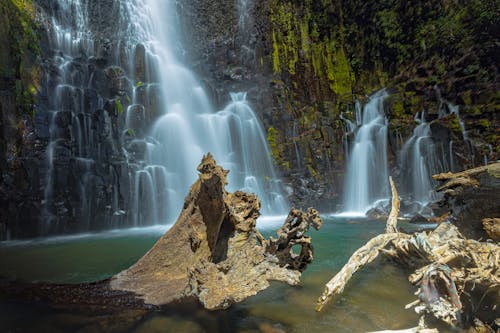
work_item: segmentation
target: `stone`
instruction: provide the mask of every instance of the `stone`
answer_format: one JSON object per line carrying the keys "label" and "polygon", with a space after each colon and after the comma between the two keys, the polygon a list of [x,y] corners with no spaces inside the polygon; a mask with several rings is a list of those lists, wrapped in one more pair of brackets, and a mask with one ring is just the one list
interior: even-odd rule
{"label": "stone", "polygon": [[500,182],[500,161],[486,166],[466,170],[466,171],[455,173],[448,172],[432,176],[434,179],[445,183],[438,187],[438,191],[444,192],[444,198],[440,201],[439,205],[443,207],[447,207],[454,219],[454,223],[465,236],[474,239],[485,239],[489,236],[485,230],[483,223],[483,219],[500,216]]}
{"label": "stone", "polygon": [[410,219],[409,223],[430,223],[429,219],[420,214],[416,214]]}
{"label": "stone", "polygon": [[146,80],[146,55],[145,48],[143,44],[137,44],[135,48],[134,59],[134,72],[136,81],[141,82],[145,82]]}

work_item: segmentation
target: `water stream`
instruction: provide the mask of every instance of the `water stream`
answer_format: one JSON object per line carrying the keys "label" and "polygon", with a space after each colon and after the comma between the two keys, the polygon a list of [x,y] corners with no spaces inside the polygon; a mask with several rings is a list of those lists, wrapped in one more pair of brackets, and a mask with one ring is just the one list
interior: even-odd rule
{"label": "water stream", "polygon": [[403,146],[399,155],[399,164],[401,172],[400,180],[401,184],[400,193],[410,197],[413,202],[418,202],[422,207],[437,197],[434,189],[437,184],[432,178],[432,175],[445,171],[445,167],[442,163],[447,161],[440,152],[433,140],[430,125],[425,118],[425,112],[422,112],[420,116],[417,112],[415,119],[418,124],[413,131],[412,135]]}
{"label": "water stream", "polygon": [[[387,139],[387,120],[384,114],[383,104],[385,99],[388,95],[385,90],[381,90],[372,96],[366,105],[362,108],[356,107],[356,121],[355,138],[353,146],[349,156],[347,167],[347,174],[344,189],[344,215],[364,215],[377,201],[386,199],[389,195],[388,182]],[[352,122],[350,126],[355,126]]]}
{"label": "water stream", "polygon": [[[58,180],[65,178],[65,171],[72,162],[76,169],[81,171],[80,178],[84,183],[79,183],[76,195],[79,199],[80,203],[77,208],[82,219],[82,230],[87,225],[92,207],[89,199],[92,195],[91,182],[88,178],[90,169],[96,156],[92,156],[92,149],[94,145],[93,135],[91,128],[90,114],[103,107],[103,100],[97,97],[93,103],[88,101],[88,72],[81,68],[80,56],[84,54],[88,56],[94,56],[94,42],[89,30],[87,7],[83,1],[61,0],[51,6],[51,24],[49,32],[49,46],[53,51],[52,60],[55,67],[44,77],[44,93],[47,97],[48,103],[46,112],[40,112],[35,115],[39,118],[46,118],[48,125],[47,134],[39,133],[42,139],[45,135],[48,140],[45,159],[45,176],[43,180],[43,195],[40,233],[45,234],[52,226],[58,214],[65,214],[68,210],[55,198],[60,190],[57,186]],[[70,161],[73,149],[75,159]]]}

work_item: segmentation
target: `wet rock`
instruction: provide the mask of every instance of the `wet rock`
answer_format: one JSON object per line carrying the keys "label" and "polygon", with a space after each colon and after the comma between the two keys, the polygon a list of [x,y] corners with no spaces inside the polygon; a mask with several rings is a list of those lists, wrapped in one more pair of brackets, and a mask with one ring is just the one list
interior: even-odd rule
{"label": "wet rock", "polygon": [[137,44],[135,48],[134,59],[135,68],[134,69],[134,73],[136,81],[142,82],[146,82],[146,55],[145,48],[143,44]]}
{"label": "wet rock", "polygon": [[104,72],[110,82],[107,85],[109,88],[111,95],[123,96],[132,89],[130,83],[125,75],[125,71],[121,67],[117,66],[112,66],[107,68]]}
{"label": "wet rock", "polygon": [[138,134],[145,130],[145,126],[147,125],[145,117],[146,115],[144,106],[140,104],[135,104],[128,107],[126,113],[126,124],[128,128],[134,130],[136,134]]}
{"label": "wet rock", "polygon": [[416,214],[410,219],[409,223],[414,223],[418,224],[423,223],[430,223],[429,219],[426,217],[420,214]]}
{"label": "wet rock", "polygon": [[452,215],[454,223],[464,235],[476,239],[485,239],[489,237],[484,228],[482,220],[493,217],[500,216],[500,174],[500,163],[498,162],[485,166],[467,170],[463,172],[455,173],[443,173],[432,177],[445,183],[438,188],[437,190],[445,194],[439,205],[446,206]]}

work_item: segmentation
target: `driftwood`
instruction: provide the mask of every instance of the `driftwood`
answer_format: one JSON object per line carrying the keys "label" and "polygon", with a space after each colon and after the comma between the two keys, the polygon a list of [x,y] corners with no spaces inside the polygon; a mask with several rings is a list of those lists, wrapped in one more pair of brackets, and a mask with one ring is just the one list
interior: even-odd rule
{"label": "driftwood", "polygon": [[[454,327],[467,326],[479,321],[490,323],[500,316],[500,310],[496,306],[499,300],[500,282],[500,245],[489,242],[482,242],[464,238],[455,226],[449,223],[441,223],[433,232],[421,232],[412,235],[395,231],[398,211],[397,192],[392,182],[393,205],[386,227],[387,233],[377,236],[370,240],[362,247],[356,251],[339,273],[328,282],[322,295],[318,300],[316,310],[321,311],[332,296],[342,293],[352,274],[377,258],[380,254],[416,271],[409,278],[410,282],[418,287],[418,300],[409,304],[407,308],[414,307],[417,313],[431,315]],[[454,178],[446,174],[446,178],[442,175],[437,178],[449,181]],[[477,174],[485,170],[473,170],[471,174]],[[465,177],[463,172],[459,177]]]}
{"label": "driftwood", "polygon": [[500,241],[500,218],[486,218],[482,219],[482,224],[484,229],[489,237],[494,241]]}
{"label": "driftwood", "polygon": [[[183,209],[176,223],[136,264],[107,280],[76,285],[60,284],[30,284],[8,281],[0,281],[0,293],[26,299],[43,299],[55,307],[77,306],[84,309],[93,308],[121,311],[136,309],[140,311],[159,308],[174,302],[184,300],[197,300],[207,309],[224,309],[251,296],[268,287],[271,280],[280,281],[293,285],[299,284],[301,273],[313,259],[313,251],[310,237],[305,234],[311,226],[318,230],[323,223],[317,211],[311,208],[306,211],[292,209],[283,226],[278,232],[278,238],[266,240],[256,228],[256,220],[259,215],[260,203],[255,195],[241,192],[229,193],[225,190],[227,171],[218,166],[209,153],[198,166],[199,178],[192,186],[185,200]],[[302,248],[299,254],[293,253],[292,248],[296,244]]]}
{"label": "driftwood", "polygon": [[386,247],[390,242],[404,235],[396,233],[397,218],[399,210],[399,200],[396,188],[391,178],[389,178],[391,183],[392,199],[393,204],[387,221],[386,230],[390,232],[373,238],[353,254],[346,265],[326,284],[325,289],[322,295],[318,300],[316,308],[317,311],[321,311],[332,296],[342,293],[346,285],[354,273],[377,258],[380,251]]}
{"label": "driftwood", "polygon": [[400,330],[385,330],[381,331],[371,332],[369,333],[438,333],[438,330],[436,329],[428,329],[424,328],[414,327],[415,328]]}
{"label": "driftwood", "polygon": [[[241,192],[228,193],[225,189],[227,171],[218,166],[209,153],[203,159],[198,169],[200,173],[199,179],[191,188],[177,223],[158,241],[150,251],[133,266],[113,277],[110,284],[111,289],[127,291],[135,294],[147,304],[160,305],[188,297],[198,299],[206,309],[222,309],[253,295],[269,286],[269,280],[281,281],[293,285],[299,283],[301,273],[313,259],[313,254],[310,237],[305,235],[310,226],[320,229],[322,222],[317,211],[311,208],[306,212],[296,209],[292,209],[282,228],[278,230],[278,239],[265,240],[255,227],[261,204],[255,195]],[[297,255],[291,250],[294,245],[301,245],[301,253]]]}
{"label": "driftwood", "polygon": [[392,177],[389,177],[390,187],[391,187],[392,199],[392,204],[390,213],[387,220],[386,227],[386,233],[394,233],[398,231],[397,228],[397,223],[400,205],[400,201],[398,195],[396,187],[393,181]]}
{"label": "driftwood", "polygon": [[[496,162],[480,167],[453,174],[453,173],[444,173],[432,176],[433,178],[444,183],[436,189],[443,194],[443,198],[433,205],[439,207],[439,214],[443,214],[447,210],[451,214],[451,218],[460,231],[465,237],[480,240],[492,239],[498,242],[500,234],[498,224],[494,219],[500,217],[500,163]],[[487,219],[486,224],[484,219]]]}

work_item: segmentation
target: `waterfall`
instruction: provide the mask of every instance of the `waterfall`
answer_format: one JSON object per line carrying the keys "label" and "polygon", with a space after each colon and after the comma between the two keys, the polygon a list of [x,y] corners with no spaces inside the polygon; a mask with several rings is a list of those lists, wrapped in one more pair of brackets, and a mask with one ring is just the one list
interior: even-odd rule
{"label": "waterfall", "polygon": [[413,131],[412,135],[403,146],[399,158],[399,162],[401,173],[400,181],[402,186],[401,193],[410,196],[412,200],[424,205],[435,198],[434,188],[436,184],[432,179],[432,175],[444,171],[444,167],[441,164],[443,159],[437,148],[433,141],[429,123],[425,121],[425,113],[423,111],[420,118],[417,113],[415,119],[419,124]]}
{"label": "waterfall", "polygon": [[[138,225],[173,222],[182,208],[183,200],[190,186],[197,178],[196,167],[204,153],[211,152],[219,164],[230,171],[228,178],[229,190],[240,189],[257,194],[262,202],[262,210],[264,214],[284,214],[287,209],[287,203],[282,193],[280,181],[276,176],[262,128],[246,99],[246,93],[232,93],[230,103],[222,110],[218,112],[214,111],[204,90],[191,72],[178,60],[179,48],[175,30],[175,9],[172,2],[159,0],[129,1],[129,12],[134,13],[134,28],[141,37],[147,53],[152,54],[156,60],[154,70],[157,74],[164,102],[160,117],[156,120],[143,140],[147,141],[145,159],[138,164],[142,166],[135,171],[135,187],[134,196],[135,214],[134,225]],[[160,207],[168,207],[160,213],[145,213]],[[139,108],[139,114],[144,113]]]}
{"label": "waterfall", "polygon": [[[35,115],[36,130],[40,139],[46,142],[45,158],[40,168],[42,203],[40,235],[46,234],[172,223],[177,217],[190,186],[197,178],[196,168],[204,154],[211,152],[219,163],[229,170],[229,190],[243,190],[257,194],[262,201],[262,212],[267,215],[285,214],[289,208],[276,173],[261,125],[248,102],[244,92],[236,92],[228,96],[228,105],[221,111],[214,110],[203,88],[192,73],[181,61],[184,52],[180,43],[176,13],[176,2],[159,0],[127,0],[102,3],[83,0],[56,0],[47,4],[47,29],[49,41],[40,106]],[[239,26],[243,30],[250,22],[250,1],[241,1]],[[114,17],[112,23],[102,23]]]}
{"label": "waterfall", "polygon": [[347,174],[345,183],[344,204],[344,214],[363,215],[373,206],[376,201],[387,198],[389,194],[388,183],[387,140],[387,122],[384,112],[383,106],[384,100],[388,95],[385,90],[381,90],[370,97],[369,101],[363,108],[362,113],[360,107],[356,108],[356,124],[358,124],[356,131],[354,145],[351,151],[347,167]]}
{"label": "waterfall", "polygon": [[[88,95],[86,89],[86,72],[80,68],[79,58],[82,54],[93,55],[94,44],[88,29],[87,12],[85,5],[81,1],[61,0],[56,4],[52,4],[51,23],[49,34],[49,45],[53,51],[52,60],[54,67],[51,73],[46,73],[44,87],[48,102],[46,112],[38,112],[36,116],[39,123],[48,118],[48,131],[38,129],[40,137],[48,140],[45,159],[45,176],[43,180],[43,196],[41,217],[42,221],[40,232],[45,234],[55,227],[52,222],[57,221],[57,216],[64,215],[69,211],[64,206],[60,198],[62,190],[57,186],[67,179],[65,174],[73,162],[75,171],[80,172],[80,180],[84,182],[88,176],[88,171],[93,161],[86,158],[90,154],[87,147],[93,144],[88,114],[98,108],[103,108],[99,100],[93,108],[85,109],[85,102]],[[80,200],[79,209],[81,213],[82,225],[86,225],[90,217],[89,212],[91,208],[88,200],[89,194],[85,183],[79,183],[76,195]],[[76,154],[72,154],[72,145],[76,146]],[[69,156],[75,157],[72,163]],[[85,167],[79,167],[82,163]]]}

